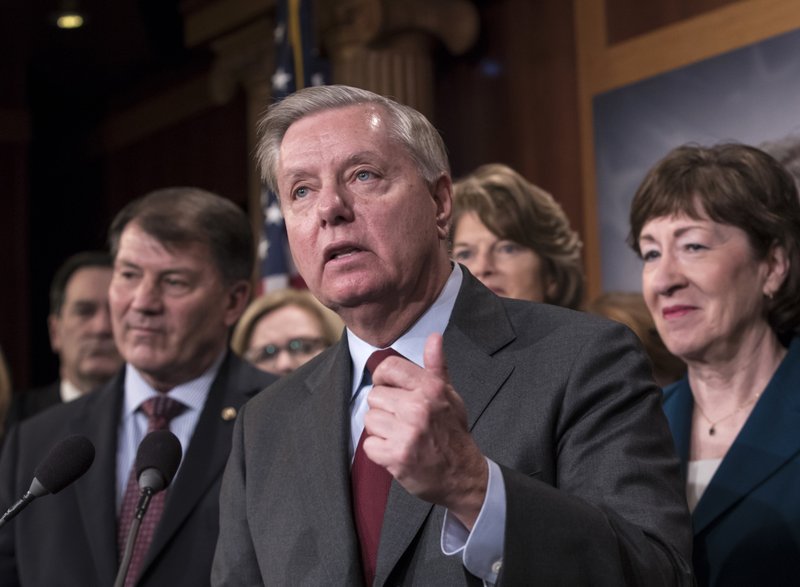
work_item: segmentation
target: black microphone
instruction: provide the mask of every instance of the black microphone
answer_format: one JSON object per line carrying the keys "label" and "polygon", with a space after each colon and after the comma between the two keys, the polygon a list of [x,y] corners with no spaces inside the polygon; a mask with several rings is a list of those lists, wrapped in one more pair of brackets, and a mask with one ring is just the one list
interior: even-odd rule
{"label": "black microphone", "polygon": [[90,468],[95,456],[95,448],[89,439],[80,435],[73,435],[65,438],[53,446],[43,461],[35,468],[33,480],[26,494],[6,511],[0,520],[0,528],[19,513],[36,498],[49,494],[56,494],[83,475]]}
{"label": "black microphone", "polygon": [[138,449],[135,461],[135,470],[140,489],[144,491],[148,488],[152,489],[153,494],[165,489],[171,482],[179,466],[182,456],[182,448],[180,442],[176,436],[168,430],[157,430],[147,435],[143,440]]}
{"label": "black microphone", "polygon": [[182,448],[179,440],[170,430],[156,430],[145,436],[138,448],[134,467],[140,490],[140,496],[126,541],[125,549],[115,582],[113,587],[122,587],[125,581],[142,520],[149,506],[152,496],[166,488],[172,480],[180,464],[182,456]]}

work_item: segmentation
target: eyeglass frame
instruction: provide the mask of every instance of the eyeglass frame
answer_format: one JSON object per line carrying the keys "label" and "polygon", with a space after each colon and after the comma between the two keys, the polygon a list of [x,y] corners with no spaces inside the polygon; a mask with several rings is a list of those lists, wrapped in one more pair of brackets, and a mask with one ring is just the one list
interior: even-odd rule
{"label": "eyeglass frame", "polygon": [[249,349],[244,353],[244,358],[252,363],[271,363],[277,360],[278,356],[284,351],[293,357],[306,356],[318,350],[322,350],[325,346],[325,340],[320,337],[295,337],[290,339],[284,345],[268,344],[260,347]]}

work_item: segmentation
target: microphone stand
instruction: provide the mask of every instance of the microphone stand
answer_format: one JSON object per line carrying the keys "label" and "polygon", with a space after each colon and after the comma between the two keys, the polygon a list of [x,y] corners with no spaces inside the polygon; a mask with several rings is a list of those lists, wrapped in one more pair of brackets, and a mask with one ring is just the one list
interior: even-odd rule
{"label": "microphone stand", "polygon": [[9,508],[0,519],[0,528],[2,528],[7,522],[13,518],[27,506],[31,502],[38,496],[28,491],[25,495]]}
{"label": "microphone stand", "polygon": [[152,497],[156,492],[152,487],[143,487],[140,492],[140,496],[127,538],[123,556],[114,585],[114,587],[124,587],[125,582],[128,570],[132,557],[134,548],[142,520],[148,508]]}

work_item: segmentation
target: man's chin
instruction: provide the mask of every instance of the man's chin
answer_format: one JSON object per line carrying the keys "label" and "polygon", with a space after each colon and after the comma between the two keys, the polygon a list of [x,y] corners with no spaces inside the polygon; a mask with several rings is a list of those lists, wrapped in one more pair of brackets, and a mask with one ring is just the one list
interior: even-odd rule
{"label": "man's chin", "polygon": [[123,351],[123,357],[126,362],[141,372],[159,372],[166,369],[168,362],[161,354],[149,348],[139,346],[127,351]]}
{"label": "man's chin", "polygon": [[123,359],[118,356],[102,356],[98,355],[84,358],[80,364],[80,371],[88,377],[108,377],[116,372],[120,368],[123,363]]}
{"label": "man's chin", "polygon": [[340,309],[348,309],[384,301],[388,293],[387,288],[382,287],[378,284],[372,284],[364,282],[348,283],[343,286],[322,288],[322,291],[317,292],[311,291],[323,305],[336,312]]}

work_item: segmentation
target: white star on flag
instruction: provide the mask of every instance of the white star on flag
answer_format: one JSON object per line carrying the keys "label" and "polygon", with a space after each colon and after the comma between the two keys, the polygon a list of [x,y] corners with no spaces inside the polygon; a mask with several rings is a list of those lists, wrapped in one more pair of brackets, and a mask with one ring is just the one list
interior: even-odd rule
{"label": "white star on flag", "polygon": [[283,219],[282,213],[279,206],[277,202],[273,202],[267,209],[265,212],[265,218],[268,224],[280,224]]}
{"label": "white star on flag", "polygon": [[286,92],[289,84],[292,79],[292,75],[288,73],[281,68],[278,68],[271,78],[273,90],[282,92]]}
{"label": "white star on flag", "polygon": [[274,42],[277,44],[281,44],[284,39],[286,28],[285,23],[280,23],[275,27],[274,32]]}

